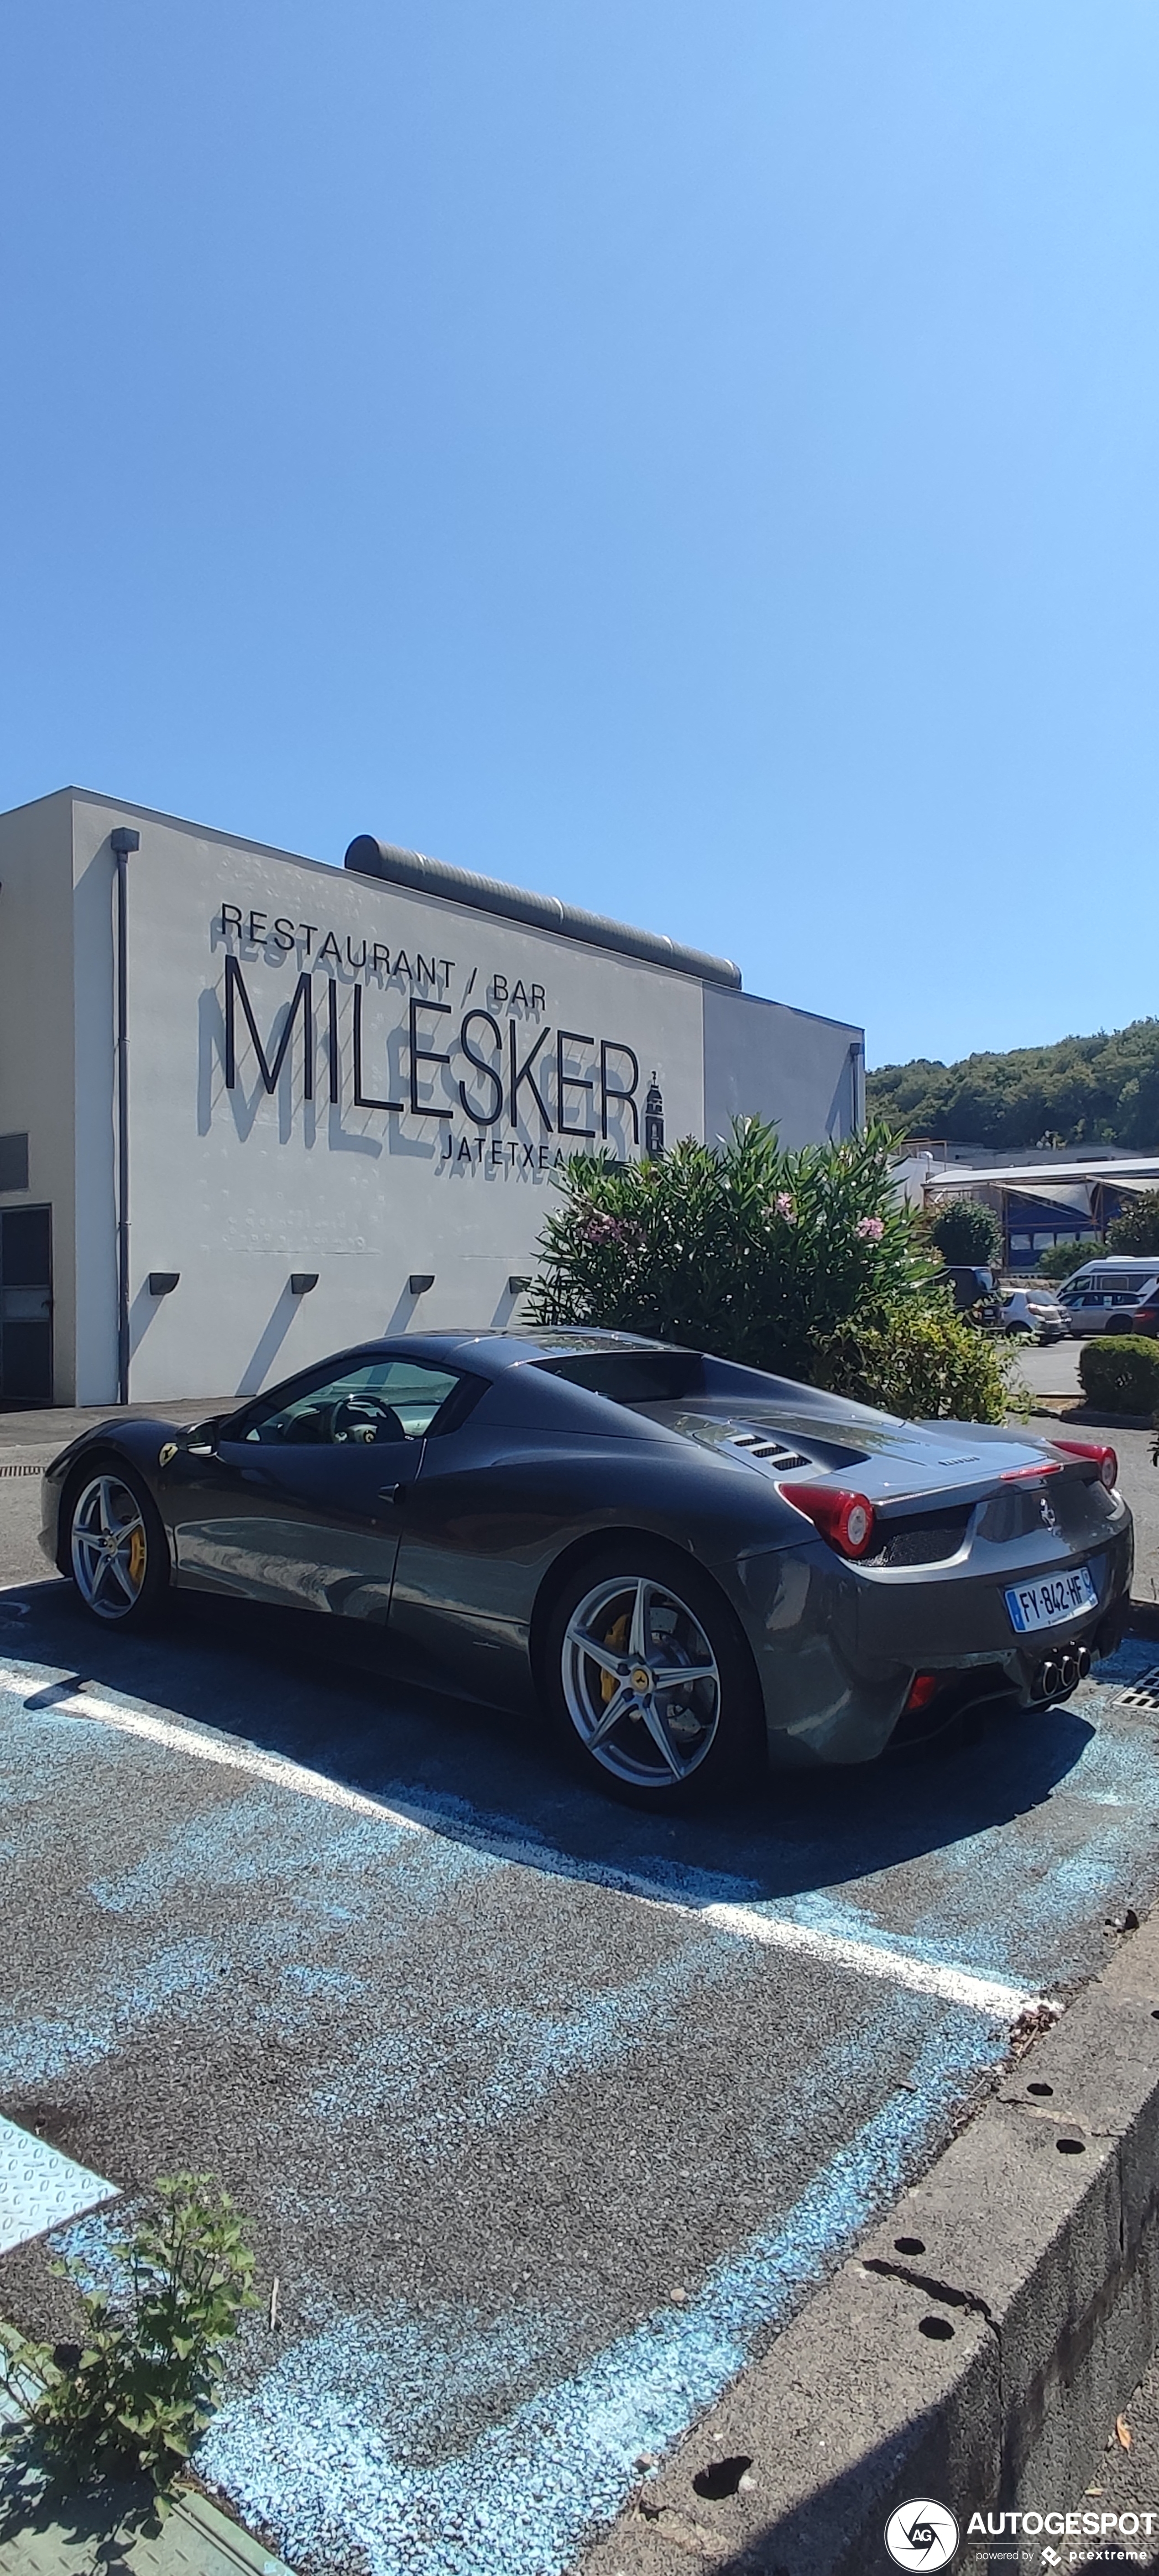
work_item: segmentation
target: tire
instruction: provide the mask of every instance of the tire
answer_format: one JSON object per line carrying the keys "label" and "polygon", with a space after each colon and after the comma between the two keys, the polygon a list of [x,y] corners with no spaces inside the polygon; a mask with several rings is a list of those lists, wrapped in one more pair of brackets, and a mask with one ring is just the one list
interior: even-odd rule
{"label": "tire", "polygon": [[[625,1541],[588,1559],[567,1578],[552,1604],[546,1628],[543,1671],[544,1697],[558,1743],[591,1786],[633,1805],[668,1811],[703,1804],[739,1788],[762,1770],[768,1752],[759,1687],[746,1644],[727,1604],[696,1565],[655,1543]],[[665,1673],[697,1675],[685,1686],[633,1679]],[[618,1699],[623,1707],[609,1725],[609,1713]]]}
{"label": "tire", "polygon": [[100,1626],[142,1627],[157,1616],[169,1590],[170,1571],[168,1549],[162,1521],[140,1477],[118,1459],[89,1460],[71,1489],[66,1507],[68,1566],[83,1608]]}

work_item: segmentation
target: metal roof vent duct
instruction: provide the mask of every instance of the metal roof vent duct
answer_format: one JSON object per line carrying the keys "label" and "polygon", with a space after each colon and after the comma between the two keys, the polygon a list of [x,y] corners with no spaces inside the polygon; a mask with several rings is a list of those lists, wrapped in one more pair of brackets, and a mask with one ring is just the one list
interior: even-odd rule
{"label": "metal roof vent duct", "polygon": [[382,842],[365,833],[352,840],[345,854],[346,869],[446,899],[482,912],[537,927],[554,934],[683,973],[701,981],[740,989],[741,970],[731,961],[676,943],[665,936],[627,926],[548,896],[533,893]]}

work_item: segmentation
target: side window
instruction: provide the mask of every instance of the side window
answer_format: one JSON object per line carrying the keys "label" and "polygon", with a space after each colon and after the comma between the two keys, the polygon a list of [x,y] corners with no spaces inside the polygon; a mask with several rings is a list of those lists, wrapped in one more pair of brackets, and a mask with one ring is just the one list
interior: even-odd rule
{"label": "side window", "polygon": [[388,1443],[424,1437],[449,1396],[460,1383],[458,1374],[418,1361],[385,1358],[319,1378],[248,1412],[238,1436],[247,1443],[296,1447],[305,1446]]}

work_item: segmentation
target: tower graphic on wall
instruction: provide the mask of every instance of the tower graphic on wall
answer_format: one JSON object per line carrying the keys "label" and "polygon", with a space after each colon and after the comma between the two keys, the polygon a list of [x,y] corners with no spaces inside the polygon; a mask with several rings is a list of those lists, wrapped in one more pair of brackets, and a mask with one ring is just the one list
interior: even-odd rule
{"label": "tower graphic on wall", "polygon": [[664,1148],[664,1118],[662,1093],[658,1085],[657,1072],[653,1070],[645,1104],[645,1152],[650,1157],[662,1155]]}

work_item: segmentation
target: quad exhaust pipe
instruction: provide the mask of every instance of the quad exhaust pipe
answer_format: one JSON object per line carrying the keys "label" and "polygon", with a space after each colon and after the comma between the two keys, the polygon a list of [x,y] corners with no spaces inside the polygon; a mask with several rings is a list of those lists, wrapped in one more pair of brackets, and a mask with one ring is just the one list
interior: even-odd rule
{"label": "quad exhaust pipe", "polygon": [[1032,1687],[1034,1697],[1039,1700],[1050,1700],[1068,1696],[1089,1673],[1091,1666],[1091,1655],[1085,1644],[1046,1657],[1035,1675]]}

